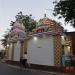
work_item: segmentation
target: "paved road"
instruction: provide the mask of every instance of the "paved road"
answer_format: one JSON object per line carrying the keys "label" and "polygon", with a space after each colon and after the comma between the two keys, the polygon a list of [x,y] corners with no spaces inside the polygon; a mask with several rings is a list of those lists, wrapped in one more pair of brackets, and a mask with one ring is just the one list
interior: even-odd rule
{"label": "paved road", "polygon": [[53,74],[49,74],[41,72],[32,71],[28,70],[23,70],[12,67],[8,66],[7,64],[1,63],[0,64],[0,75],[55,75]]}
{"label": "paved road", "polygon": [[[40,72],[42,71],[30,70],[25,70],[18,68],[13,67],[3,63],[0,63],[0,75],[65,75],[66,74],[57,74],[53,73],[55,74],[51,73],[51,74],[50,73]],[[68,75],[69,75],[69,74],[68,73]]]}

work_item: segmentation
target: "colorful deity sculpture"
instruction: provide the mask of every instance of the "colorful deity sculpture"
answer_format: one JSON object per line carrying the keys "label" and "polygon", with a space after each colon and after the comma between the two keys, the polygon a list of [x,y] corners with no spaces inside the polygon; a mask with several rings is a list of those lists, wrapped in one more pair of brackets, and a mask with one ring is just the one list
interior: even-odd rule
{"label": "colorful deity sculpture", "polygon": [[20,41],[24,39],[26,34],[25,32],[25,28],[21,22],[20,24],[17,20],[12,27],[9,34],[9,41],[16,42],[17,40],[21,40]]}
{"label": "colorful deity sculpture", "polygon": [[50,19],[45,16],[44,18],[40,19],[37,25],[37,28],[32,30],[33,35],[34,34],[47,32],[58,33],[60,33],[61,29],[61,28],[64,29],[60,26],[60,24],[55,21]]}

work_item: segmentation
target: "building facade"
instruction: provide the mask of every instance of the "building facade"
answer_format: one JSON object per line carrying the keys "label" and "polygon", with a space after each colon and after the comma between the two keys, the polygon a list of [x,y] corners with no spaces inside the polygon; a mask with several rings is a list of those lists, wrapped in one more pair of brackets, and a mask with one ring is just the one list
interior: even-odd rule
{"label": "building facade", "polygon": [[37,25],[36,29],[33,29],[33,32],[29,34],[28,46],[27,49],[28,59],[28,63],[37,65],[50,66],[61,66],[61,63],[62,49],[61,37],[63,34],[63,29],[60,25],[60,24],[55,21],[50,19],[46,17],[45,17],[41,19],[40,19],[38,23],[38,27]]}
{"label": "building facade", "polygon": [[26,53],[27,51],[27,63],[34,65],[38,65],[49,66],[61,66],[61,58],[63,53],[62,46],[62,41],[61,37],[63,34],[63,28],[60,24],[55,21],[50,19],[45,16],[44,18],[40,19],[36,28],[31,31],[33,32],[26,33],[25,30],[24,26],[18,22],[15,22],[15,23],[11,29],[11,33],[10,31],[9,36],[8,42],[9,46],[8,52],[7,50],[8,59],[14,61],[20,61],[20,59],[22,59],[25,51]]}

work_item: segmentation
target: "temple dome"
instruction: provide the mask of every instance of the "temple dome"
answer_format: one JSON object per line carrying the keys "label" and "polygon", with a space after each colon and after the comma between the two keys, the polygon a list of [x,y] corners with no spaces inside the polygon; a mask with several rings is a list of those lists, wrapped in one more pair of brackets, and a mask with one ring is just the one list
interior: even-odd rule
{"label": "temple dome", "polygon": [[47,26],[45,25],[49,26],[48,25],[51,27],[60,26],[59,23],[54,20],[50,19],[47,17],[46,18],[46,13],[43,19],[42,17],[38,22],[38,26]]}
{"label": "temple dome", "polygon": [[42,30],[46,31],[47,29],[47,31],[57,27],[61,27],[59,23],[55,21],[50,19],[47,17],[46,18],[46,13],[43,19],[42,17],[38,22],[38,24],[35,30],[34,28],[32,31],[35,32]]}
{"label": "temple dome", "polygon": [[48,18],[43,18],[38,21],[41,22],[50,23],[52,21]]}
{"label": "temple dome", "polygon": [[41,18],[38,23],[38,26],[46,26],[47,25],[51,26],[55,26],[55,23],[57,23],[53,20],[49,19],[46,15],[47,14],[44,14],[44,18]]}
{"label": "temple dome", "polygon": [[40,19],[39,22],[46,23],[50,23],[52,20],[47,17],[45,13],[44,16],[44,18]]}

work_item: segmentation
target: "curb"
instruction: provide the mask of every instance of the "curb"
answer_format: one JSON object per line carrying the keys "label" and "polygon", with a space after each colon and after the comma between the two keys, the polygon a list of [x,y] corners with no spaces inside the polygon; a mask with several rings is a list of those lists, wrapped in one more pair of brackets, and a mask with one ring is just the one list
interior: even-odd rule
{"label": "curb", "polygon": [[20,70],[24,70],[34,72],[40,72],[48,74],[59,75],[69,75],[66,73],[67,74],[63,73],[51,72],[48,71],[38,70],[28,68],[24,68],[19,66],[16,66],[5,63],[6,64],[10,67],[15,68]]}

